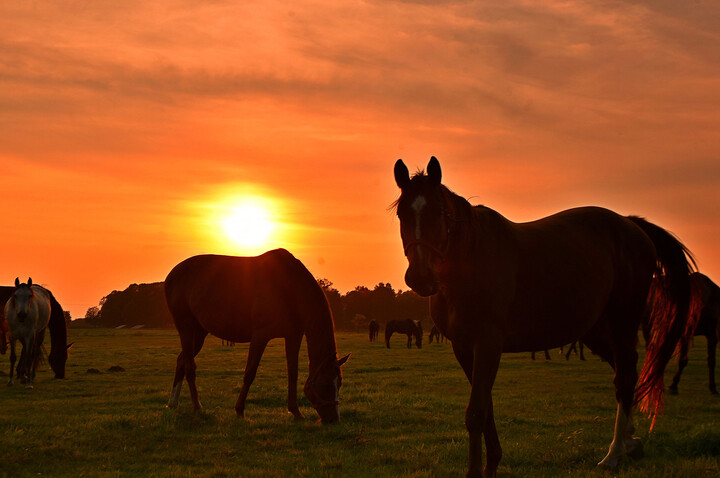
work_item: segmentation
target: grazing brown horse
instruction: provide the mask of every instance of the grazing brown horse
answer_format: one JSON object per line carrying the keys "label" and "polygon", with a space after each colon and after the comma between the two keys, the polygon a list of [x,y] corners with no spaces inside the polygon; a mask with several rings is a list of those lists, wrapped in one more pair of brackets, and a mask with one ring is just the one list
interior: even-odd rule
{"label": "grazing brown horse", "polygon": [[578,340],[573,342],[570,346],[565,356],[566,360],[569,360],[570,356],[573,351],[578,355],[578,346],[579,348],[579,356],[580,360],[585,361],[584,350],[584,345],[582,341]]}
{"label": "grazing brown horse", "polygon": [[433,325],[430,332],[429,337],[428,343],[432,345],[433,339],[435,339],[437,344],[439,344],[446,341],[446,337],[438,330],[437,326]]}
{"label": "grazing brown horse", "polygon": [[284,337],[288,372],[288,410],[298,419],[303,418],[297,403],[298,358],[302,337],[306,336],[309,361],[309,375],[304,388],[305,394],[320,416],[323,424],[339,421],[338,394],[342,379],[341,367],[350,355],[338,360],[332,315],[324,294],[314,278],[301,262],[285,249],[277,249],[255,257],[241,257],[206,255],[192,257],[175,266],[165,280],[166,299],[180,337],[182,350],[178,357],[173,387],[168,406],[173,408],[177,405],[183,378],[187,378],[194,410],[201,409],[196,386],[195,357],[201,349],[208,333],[229,341],[250,344],[242,388],[235,406],[237,416],[244,416],[245,401],[267,343],[274,338]]}
{"label": "grazing brown horse", "polygon": [[412,348],[412,338],[414,335],[417,348],[422,348],[422,335],[423,335],[421,322],[417,320],[408,319],[404,320],[391,320],[387,322],[385,333],[385,343],[387,348],[390,348],[390,338],[395,332],[407,335],[407,348]]}
{"label": "grazing brown horse", "polygon": [[[661,410],[663,372],[684,329],[692,297],[689,280],[692,259],[688,250],[671,234],[639,217],[624,217],[606,209],[595,207],[574,208],[530,223],[513,223],[488,207],[474,206],[442,185],[440,164],[433,156],[426,170],[411,177],[402,159],[396,162],[393,175],[402,193],[395,204],[404,249],[409,265],[405,275],[406,284],[421,296],[431,297],[431,318],[452,343],[453,350],[472,387],[465,420],[470,446],[468,476],[483,476],[482,439],[484,434],[487,458],[486,476],[494,477],[502,454],[493,414],[492,389],[502,352],[526,352],[558,347],[581,338],[592,351],[609,362],[615,371],[616,400],[618,404],[614,435],[608,454],[598,465],[614,468],[621,456],[641,453],[640,439],[633,437],[632,407],[636,399],[644,410]],[[652,332],[639,382],[636,369],[638,329],[650,297]],[[653,274],[661,278],[651,292]]]}
{"label": "grazing brown horse", "polygon": [[[50,298],[51,304],[51,313],[48,328],[50,334],[51,346],[51,350],[47,360],[57,379],[65,378],[65,368],[68,357],[68,351],[73,344],[67,344],[67,325],[63,309],[49,289],[43,288]],[[3,311],[4,304],[8,301],[15,291],[15,286],[0,286],[0,331],[3,327],[3,323],[7,324],[4,320]],[[0,341],[0,353],[6,353],[2,351],[1,338]],[[9,331],[8,329],[6,339],[9,340]]]}
{"label": "grazing brown horse", "polygon": [[716,350],[720,332],[718,325],[720,321],[720,288],[708,277],[700,273],[695,273],[690,277],[701,296],[701,307],[694,315],[689,318],[685,336],[681,340],[680,344],[679,363],[678,369],[669,388],[670,394],[677,394],[681,375],[688,362],[688,353],[690,342],[693,336],[705,336],[707,340],[707,359],[709,379],[709,392],[714,395],[718,394],[715,381]]}
{"label": "grazing brown horse", "polygon": [[379,334],[379,325],[375,320],[371,320],[369,323],[369,338],[370,342],[372,342],[376,341]]}

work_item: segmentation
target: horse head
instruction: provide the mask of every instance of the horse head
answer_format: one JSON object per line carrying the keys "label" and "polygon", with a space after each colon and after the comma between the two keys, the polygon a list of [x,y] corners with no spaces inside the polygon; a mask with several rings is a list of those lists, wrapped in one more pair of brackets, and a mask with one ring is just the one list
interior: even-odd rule
{"label": "horse head", "polygon": [[306,396],[318,413],[323,424],[334,423],[339,421],[339,390],[342,384],[342,377],[341,366],[349,359],[349,354],[337,360],[334,356],[320,364],[318,368],[310,374],[304,386],[304,392]]}
{"label": "horse head", "polygon": [[14,312],[19,322],[24,322],[30,312],[32,303],[34,296],[34,292],[32,288],[32,280],[30,277],[27,284],[20,283],[19,278],[16,278],[15,283],[15,290],[8,303]]}
{"label": "horse head", "polygon": [[415,327],[416,331],[415,332],[415,341],[417,348],[421,349],[422,347],[423,333],[422,324],[420,320],[413,320]]}
{"label": "horse head", "polygon": [[448,250],[449,232],[449,216],[445,203],[443,188],[441,184],[442,173],[438,160],[433,156],[428,164],[427,175],[421,172],[414,175],[411,180],[407,167],[400,158],[396,163],[394,169],[395,180],[402,193],[396,203],[396,211],[399,219],[404,250],[409,263],[405,276],[405,283],[419,295],[426,297],[437,293],[439,289],[438,270],[445,259]]}

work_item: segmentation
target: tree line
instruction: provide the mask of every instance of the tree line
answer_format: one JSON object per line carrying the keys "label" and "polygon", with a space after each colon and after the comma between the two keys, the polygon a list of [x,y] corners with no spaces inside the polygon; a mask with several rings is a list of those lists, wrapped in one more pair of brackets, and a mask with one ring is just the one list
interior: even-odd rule
{"label": "tree line", "polygon": [[[333,287],[333,283],[326,279],[319,279],[318,283],[323,290],[332,310],[337,330],[361,332],[365,331],[370,320],[374,320],[382,326],[390,320],[411,318],[422,321],[425,327],[430,323],[428,300],[411,291],[394,290],[391,284],[379,282],[373,289],[361,285],[343,294]],[[122,291],[114,291],[102,298],[99,305],[88,309],[84,318],[72,321],[74,326],[106,327],[114,328],[121,326],[131,327],[140,326],[152,328],[174,328],[173,320],[166,303],[163,282],[146,284],[132,284]]]}

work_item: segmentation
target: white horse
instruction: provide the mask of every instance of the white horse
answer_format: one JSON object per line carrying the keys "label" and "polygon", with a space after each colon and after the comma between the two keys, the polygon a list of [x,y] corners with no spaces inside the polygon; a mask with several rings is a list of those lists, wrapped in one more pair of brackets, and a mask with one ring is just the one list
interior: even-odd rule
{"label": "white horse", "polygon": [[10,359],[11,364],[9,385],[13,385],[13,370],[16,358],[15,347],[15,341],[19,340],[23,345],[23,352],[15,374],[20,378],[26,378],[26,387],[32,389],[36,369],[40,356],[41,347],[51,314],[51,303],[50,296],[44,288],[32,284],[31,277],[26,284],[21,284],[18,277],[15,282],[15,291],[5,305],[4,312],[10,331],[11,338],[10,343],[11,352]]}

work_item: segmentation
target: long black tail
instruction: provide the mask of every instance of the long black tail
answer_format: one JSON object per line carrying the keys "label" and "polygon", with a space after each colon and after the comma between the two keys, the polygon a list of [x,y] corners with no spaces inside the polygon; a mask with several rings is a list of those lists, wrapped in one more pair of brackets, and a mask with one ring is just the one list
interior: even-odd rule
{"label": "long black tail", "polygon": [[696,264],[690,251],[671,233],[639,217],[628,217],[647,234],[655,245],[658,260],[651,290],[648,298],[647,339],[646,357],[640,374],[636,391],[635,401],[639,406],[640,411],[656,415],[663,410],[663,377],[665,368],[672,356],[678,342],[683,335],[689,313],[698,306],[698,297],[692,291],[690,276]]}

